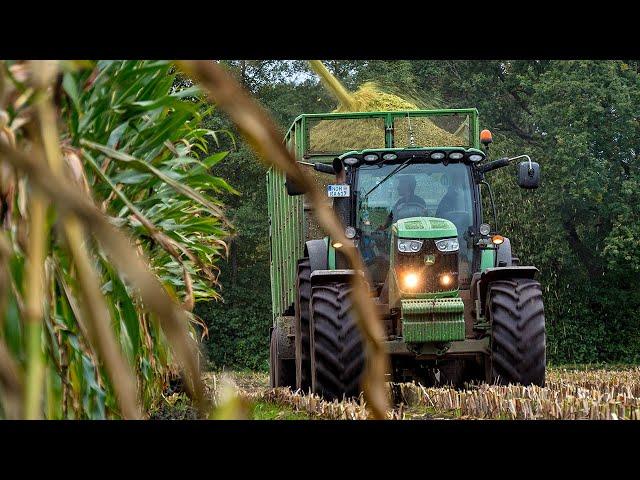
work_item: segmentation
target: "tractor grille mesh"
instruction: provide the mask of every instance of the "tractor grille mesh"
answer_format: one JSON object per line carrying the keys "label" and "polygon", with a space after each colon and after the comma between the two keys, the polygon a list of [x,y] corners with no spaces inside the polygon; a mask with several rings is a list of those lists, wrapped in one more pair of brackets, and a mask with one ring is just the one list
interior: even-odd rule
{"label": "tractor grille mesh", "polygon": [[[401,280],[407,272],[413,272],[418,274],[419,282],[417,288],[405,291],[412,293],[434,293],[454,290],[458,288],[458,252],[444,254],[438,250],[433,240],[425,240],[421,250],[415,253],[407,253],[397,252],[395,267],[397,277]],[[442,287],[438,281],[438,276],[445,273],[450,274],[453,278],[452,286]],[[428,256],[432,256],[436,260],[432,265],[428,265],[425,261]],[[402,286],[402,281],[400,281],[400,287],[404,290]]]}

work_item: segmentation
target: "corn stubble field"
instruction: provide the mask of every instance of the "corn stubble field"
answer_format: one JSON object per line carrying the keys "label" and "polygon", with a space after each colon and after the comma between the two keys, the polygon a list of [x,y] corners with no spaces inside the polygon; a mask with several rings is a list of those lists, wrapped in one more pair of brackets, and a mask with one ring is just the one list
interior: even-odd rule
{"label": "corn stubble field", "polygon": [[[414,383],[392,384],[393,393],[392,409],[387,412],[387,418],[395,420],[428,420],[473,419],[578,420],[582,419],[605,420],[640,419],[640,367],[627,367],[613,370],[582,368],[553,368],[548,370],[546,387],[512,385],[506,386],[481,384],[459,389],[448,387],[426,387]],[[260,372],[222,372],[205,374],[204,379],[209,394],[215,403],[225,410],[227,417],[274,420],[303,420],[316,419],[339,420],[362,420],[371,418],[371,414],[362,398],[358,401],[327,402],[317,396],[282,388],[268,388],[268,375]],[[156,412],[152,418],[195,418],[195,413],[186,404],[184,394],[175,393],[165,396],[166,405]]]}

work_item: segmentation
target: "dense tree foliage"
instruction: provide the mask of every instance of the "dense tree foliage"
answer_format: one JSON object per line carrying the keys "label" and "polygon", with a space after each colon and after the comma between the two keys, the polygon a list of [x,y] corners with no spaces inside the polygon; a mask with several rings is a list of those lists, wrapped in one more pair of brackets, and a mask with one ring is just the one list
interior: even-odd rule
{"label": "dense tree foliage", "polygon": [[[494,134],[492,157],[527,153],[542,164],[542,186],[535,192],[521,191],[514,182],[514,170],[510,168],[488,174],[497,198],[499,229],[511,238],[521,262],[537,265],[545,291],[545,304],[548,321],[548,352],[551,362],[639,361],[640,357],[640,324],[637,312],[640,305],[640,208],[636,199],[640,192],[640,168],[638,146],[640,138],[640,67],[638,61],[331,61],[326,64],[349,89],[373,79],[384,89],[409,97],[422,107],[476,107],[480,111],[482,128],[490,128]],[[268,232],[263,168],[256,163],[248,149],[239,141],[239,149],[214,170],[243,193],[230,201],[237,230],[229,262],[223,268],[225,305],[207,304],[200,312],[211,326],[210,347],[215,365],[266,366],[270,317]],[[229,65],[285,130],[297,114],[330,111],[335,104],[302,62],[238,61]],[[212,129],[226,125],[224,119],[212,118]]]}

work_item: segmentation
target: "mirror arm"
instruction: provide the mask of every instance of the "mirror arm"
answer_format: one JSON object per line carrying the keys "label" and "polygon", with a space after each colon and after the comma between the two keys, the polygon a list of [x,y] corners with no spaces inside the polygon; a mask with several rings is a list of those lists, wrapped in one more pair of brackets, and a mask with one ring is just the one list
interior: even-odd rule
{"label": "mirror arm", "polygon": [[533,170],[531,158],[530,159],[529,155],[524,154],[515,157],[509,158],[508,161],[510,162],[514,160],[522,158],[526,158],[528,160],[529,166],[529,172],[531,172]]}
{"label": "mirror arm", "polygon": [[489,195],[492,207],[495,226],[494,230],[499,233],[498,222],[497,211],[494,199],[492,192],[492,190],[489,183],[483,179],[480,183],[483,185],[486,185]]}
{"label": "mirror arm", "polygon": [[485,164],[477,167],[479,171],[483,174],[496,169],[509,165],[511,159],[507,158],[500,158],[502,159],[495,160]]}
{"label": "mirror arm", "polygon": [[478,166],[478,170],[483,174],[496,169],[501,168],[508,165],[513,161],[522,158],[526,158],[529,163],[529,172],[533,171],[532,170],[532,162],[529,155],[523,154],[511,158],[507,157],[503,158]]}
{"label": "mirror arm", "polygon": [[330,165],[322,163],[312,163],[298,160],[297,163],[313,167],[315,171],[318,171],[324,173],[330,174],[334,174],[336,173],[333,165]]}

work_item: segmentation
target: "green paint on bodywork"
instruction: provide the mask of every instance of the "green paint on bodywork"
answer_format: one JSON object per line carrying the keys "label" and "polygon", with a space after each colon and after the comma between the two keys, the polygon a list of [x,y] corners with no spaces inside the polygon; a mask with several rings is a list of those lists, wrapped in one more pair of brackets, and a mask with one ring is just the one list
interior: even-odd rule
{"label": "green paint on bodywork", "polygon": [[445,219],[432,217],[411,217],[397,220],[392,228],[393,233],[399,238],[433,239],[453,237],[457,237],[457,230],[454,224],[450,221]]}
{"label": "green paint on bodywork", "polygon": [[494,249],[481,249],[481,263],[480,270],[481,272],[487,269],[487,268],[491,268],[495,267],[495,261],[496,253]]}
{"label": "green paint on bodywork", "polygon": [[427,300],[421,299],[401,299],[402,319],[402,329],[404,341],[410,343],[419,343],[439,341],[456,341],[465,339],[464,304],[461,298],[448,298]]}

